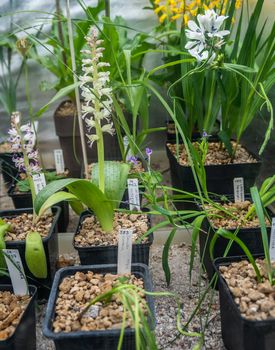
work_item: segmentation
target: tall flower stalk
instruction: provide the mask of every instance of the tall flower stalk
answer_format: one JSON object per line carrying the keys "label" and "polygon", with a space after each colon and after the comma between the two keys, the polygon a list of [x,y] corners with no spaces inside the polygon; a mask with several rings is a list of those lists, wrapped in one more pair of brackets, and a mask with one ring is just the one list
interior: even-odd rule
{"label": "tall flower stalk", "polygon": [[[14,153],[13,160],[20,173],[21,172],[25,172],[29,181],[32,197],[33,203],[36,195],[32,176],[33,174],[41,172],[41,168],[39,164],[38,156],[38,152],[35,148],[35,132],[30,122],[26,124],[21,126],[21,116],[20,112],[13,112],[11,116],[11,128],[8,133],[10,138],[8,140],[11,144],[11,148]],[[18,154],[22,152],[23,156]]]}
{"label": "tall flower stalk", "polygon": [[97,143],[97,147],[99,174],[99,188],[103,193],[105,189],[104,166],[104,141],[103,134],[105,133],[114,134],[113,124],[111,121],[111,113],[113,101],[111,96],[112,90],[109,86],[109,78],[110,72],[102,69],[109,66],[109,63],[100,61],[103,56],[104,48],[100,46],[103,41],[98,39],[98,31],[94,26],[91,30],[90,36],[86,36],[88,48],[81,51],[86,57],[82,59],[82,68],[84,75],[80,77],[82,93],[82,97],[84,98],[84,102],[82,105],[82,116],[85,121],[88,128],[88,132],[86,135],[88,139],[89,146],[92,147],[95,141]]}

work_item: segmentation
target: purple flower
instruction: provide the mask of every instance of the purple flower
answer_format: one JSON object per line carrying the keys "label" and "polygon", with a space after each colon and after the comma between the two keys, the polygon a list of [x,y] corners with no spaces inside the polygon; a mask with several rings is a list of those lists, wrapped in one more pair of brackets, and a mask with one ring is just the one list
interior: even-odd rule
{"label": "purple flower", "polygon": [[202,138],[203,136],[204,138],[209,136],[205,130],[203,130]]}
{"label": "purple flower", "polygon": [[145,150],[146,153],[148,157],[150,157],[153,151],[151,151],[153,150],[147,147]]}
{"label": "purple flower", "polygon": [[138,163],[137,158],[135,156],[131,156],[129,159],[129,163],[130,162],[135,165],[139,164]]}

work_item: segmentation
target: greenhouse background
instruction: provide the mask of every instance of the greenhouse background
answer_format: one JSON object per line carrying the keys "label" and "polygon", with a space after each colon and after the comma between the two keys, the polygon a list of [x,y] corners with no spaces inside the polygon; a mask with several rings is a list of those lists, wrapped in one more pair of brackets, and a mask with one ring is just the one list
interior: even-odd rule
{"label": "greenhouse background", "polygon": [[[1,34],[9,33],[11,24],[15,32],[19,32],[18,37],[25,37],[31,29],[21,30],[21,28],[28,28],[30,25],[29,19],[32,19],[31,25],[41,26],[42,13],[39,14],[40,11],[53,12],[55,8],[55,1],[49,1],[44,2],[12,0],[12,1],[2,0],[0,6],[0,11],[2,15],[8,13],[13,13],[12,17],[6,15],[1,18],[0,28]],[[111,18],[118,16],[122,16],[130,27],[135,30],[129,31],[130,35],[138,31],[150,32],[157,21],[155,14],[150,10],[142,9],[149,5],[149,1],[143,0],[135,0],[127,1],[111,0]],[[52,116],[59,103],[56,103],[48,109],[39,120],[39,137],[41,145],[41,149],[49,166],[53,166],[53,159],[52,152],[58,145],[58,138],[55,134],[54,125],[52,121]],[[27,62],[30,67],[31,95],[34,111],[38,110],[48,102],[50,98],[54,95],[53,91],[41,91],[40,84],[45,80],[50,82],[54,80],[53,76],[49,75],[49,72],[31,60]],[[263,110],[262,118],[256,119],[246,132],[243,139],[255,154],[257,147],[263,139],[263,135],[268,121]],[[272,162],[273,151],[275,146],[275,131],[273,129],[270,141],[264,153],[263,158],[262,176],[267,176],[273,173],[275,168],[274,162]],[[156,100],[152,101],[150,113],[150,123],[152,127],[164,126],[168,118],[167,114]],[[25,101],[24,79],[21,79],[17,93],[17,107],[22,113],[24,118],[28,119],[28,113]],[[270,30],[273,20],[275,11],[275,0],[265,0],[262,14],[262,18],[268,17],[268,21],[266,31]],[[165,142],[165,132],[162,136],[154,134],[150,145],[156,149],[163,149]],[[72,18],[83,18],[83,13],[81,7],[78,2],[73,0],[71,2],[71,12]],[[0,116],[1,120],[0,131],[4,136],[8,129],[7,122],[9,119],[0,105]],[[147,67],[151,67],[155,64],[161,64],[161,56],[154,55],[146,59]],[[13,63],[12,68],[13,72],[17,72],[19,68],[19,57],[15,54],[13,58]],[[86,6],[92,6],[96,4],[96,1],[86,1]],[[274,104],[274,90],[273,88],[270,97]],[[256,1],[248,1],[252,8]],[[65,2],[63,2],[63,13],[65,13]],[[27,11],[39,11],[33,13]],[[48,17],[44,13],[42,17]],[[23,13],[17,13],[22,11],[26,11]]]}

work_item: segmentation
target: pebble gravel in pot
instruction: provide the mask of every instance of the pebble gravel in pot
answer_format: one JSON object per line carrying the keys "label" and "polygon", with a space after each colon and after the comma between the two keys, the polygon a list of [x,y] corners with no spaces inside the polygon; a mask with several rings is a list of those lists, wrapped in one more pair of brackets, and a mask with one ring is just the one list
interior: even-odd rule
{"label": "pebble gravel in pot", "polygon": [[[223,207],[234,214],[235,218],[231,217],[224,212],[210,206],[206,206],[209,215],[213,214],[214,216],[209,219],[206,218],[203,223],[202,228],[203,232],[199,235],[199,242],[200,256],[210,281],[213,277],[214,271],[213,261],[211,259],[209,250],[211,241],[213,239],[214,235],[218,228],[223,228],[234,234],[238,228],[237,236],[242,240],[251,252],[253,254],[259,254],[264,252],[261,235],[261,229],[260,229],[258,217],[256,216],[248,220],[245,218],[252,204],[251,201],[250,196],[246,196],[246,200],[243,202],[239,202],[235,203],[230,201],[223,203]],[[230,241],[220,236],[215,245],[213,252],[213,258],[223,257]],[[233,242],[226,256],[238,256],[243,255],[243,252],[237,243]],[[267,228],[268,237],[270,237],[270,227]],[[228,199],[232,199],[232,196],[227,196]],[[269,223],[266,219],[266,224],[269,225]]]}
{"label": "pebble gravel in pot", "polygon": [[74,247],[78,252],[80,259],[82,265],[95,264],[117,264],[118,246],[118,233],[120,228],[132,228],[133,230],[132,263],[143,263],[147,265],[149,264],[149,253],[153,240],[153,233],[144,239],[142,243],[136,244],[137,239],[143,236],[151,227],[150,216],[144,213],[131,214],[115,212],[113,227],[113,231],[108,233],[104,232],[96,218],[91,212],[87,211],[81,214],[76,232],[74,238]]}
{"label": "pebble gravel in pot", "polygon": [[[119,340],[123,317],[123,307],[119,294],[114,294],[109,302],[98,302],[90,307],[84,315],[82,310],[87,309],[87,304],[96,297],[111,290],[121,278],[127,278],[129,284],[132,284],[148,291],[152,291],[152,285],[151,278],[149,274],[148,267],[142,264],[132,264],[131,274],[124,277],[121,275],[117,275],[117,265],[78,266],[61,269],[57,272],[52,289],[47,308],[43,328],[44,335],[50,338],[54,341],[56,349],[84,350],[85,349],[116,349]],[[122,349],[128,350],[135,349],[135,331],[132,327],[132,320],[129,314],[126,318],[126,326],[123,341]],[[153,317],[154,318],[154,309],[152,297],[143,295],[141,305],[143,311],[143,304],[147,303]],[[150,318],[150,324],[152,328],[154,320]]]}
{"label": "pebble gravel in pot", "polygon": [[[219,278],[219,288],[221,316],[222,336],[225,345],[228,350],[275,350],[275,286],[271,285],[267,277],[266,267],[263,259],[257,259],[256,263],[260,271],[262,278],[261,282],[257,281],[255,272],[252,265],[246,259],[243,255],[242,257],[236,257],[220,258],[215,260],[215,268]],[[273,262],[273,269],[275,264]]]}
{"label": "pebble gravel in pot", "polygon": [[[56,270],[56,265],[58,258],[57,222],[60,214],[60,208],[54,206],[51,213],[44,214],[35,226],[33,226],[33,208],[26,209],[6,210],[0,211],[0,218],[6,223],[11,225],[11,229],[8,230],[4,237],[7,250],[8,249],[18,249],[26,276],[30,284],[34,284],[38,290],[38,298],[43,299],[48,297]],[[47,278],[37,278],[32,274],[27,265],[25,254],[26,252],[26,245],[25,241],[27,234],[32,231],[35,231],[39,233],[42,238],[43,247],[45,252],[47,268]],[[0,280],[1,280],[5,277],[1,277]]]}
{"label": "pebble gravel in pot", "polygon": [[32,286],[29,286],[30,295],[16,295],[13,293],[13,289],[11,285],[0,284],[0,350],[35,350],[36,346],[35,310],[36,287]]}

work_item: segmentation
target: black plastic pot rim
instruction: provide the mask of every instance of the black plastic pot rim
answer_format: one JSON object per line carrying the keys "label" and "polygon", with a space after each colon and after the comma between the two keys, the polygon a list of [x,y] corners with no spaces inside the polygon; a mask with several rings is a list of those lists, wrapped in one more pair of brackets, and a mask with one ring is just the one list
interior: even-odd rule
{"label": "black plastic pot rim", "polygon": [[[256,159],[257,162],[245,163],[237,163],[219,164],[215,164],[205,165],[205,168],[212,168],[214,169],[215,167],[218,168],[222,166],[227,167],[232,167],[248,165],[255,164],[255,165],[263,162],[261,160],[257,155],[252,152],[248,150],[243,146],[242,146],[252,157]],[[166,143],[166,147],[168,151],[173,157],[179,166],[185,168],[192,168],[188,165],[181,165],[178,161],[175,155],[176,154],[173,154],[168,146],[168,144],[173,144],[173,142],[171,141],[167,141]],[[181,144],[180,142],[179,144]]]}
{"label": "black plastic pot rim", "polygon": [[[47,236],[42,238],[43,243],[46,243],[51,237],[54,232],[54,228],[57,224],[59,216],[61,211],[60,207],[53,206],[52,208],[54,216],[52,224]],[[33,208],[24,208],[20,209],[4,210],[0,211],[0,219],[1,217],[8,218],[12,218],[24,213],[28,211],[33,212]],[[8,241],[9,245],[25,245],[25,240],[19,240],[17,241]],[[11,213],[9,212],[14,212],[14,215],[7,214],[6,216],[5,212]]]}
{"label": "black plastic pot rim", "polygon": [[[223,284],[231,298],[233,302],[233,306],[236,313],[241,320],[252,325],[255,325],[260,323],[263,324],[274,324],[275,320],[275,318],[270,319],[266,320],[251,320],[246,318],[242,316],[240,310],[237,305],[235,301],[225,280],[222,276],[219,270],[220,265],[221,266],[227,266],[231,263],[230,259],[231,260],[236,259],[237,257],[238,261],[248,260],[247,256],[229,256],[231,257],[216,258],[213,262],[214,267],[215,271],[219,277],[221,283]],[[263,258],[264,260],[264,256],[261,254],[256,254],[258,255],[253,255],[254,258]],[[224,260],[228,260],[228,262],[222,261]],[[234,261],[236,260],[232,261],[232,262],[236,262]]]}
{"label": "black plastic pot rim", "polygon": [[[89,211],[85,211],[81,213],[80,216],[76,232],[75,233],[73,239],[73,245],[74,249],[81,251],[93,250],[95,249],[100,250],[113,249],[118,247],[118,245],[105,245],[107,246],[101,245],[87,246],[83,247],[81,246],[77,246],[75,243],[75,237],[79,232],[80,225],[82,225],[82,221],[81,223],[82,218],[85,214],[85,213],[90,216],[94,216],[95,215],[91,212]],[[146,242],[142,243],[134,243],[133,246],[137,246],[138,247],[142,246],[143,247],[147,246],[151,246],[153,242],[153,235],[152,233],[147,236],[148,240]],[[147,214],[147,216],[149,220],[150,226],[151,224],[151,218],[150,214]]]}
{"label": "black plastic pot rim", "polygon": [[[37,287],[33,285],[28,285],[31,298],[29,301],[27,306],[20,317],[19,321],[15,328],[13,332],[9,337],[4,340],[0,340],[0,345],[2,341],[3,343],[12,341],[12,339],[15,335],[17,327],[22,321],[24,315],[28,310],[31,306],[31,302],[36,295],[37,291]],[[2,288],[2,287],[11,289],[12,293],[13,291],[13,286],[10,284],[0,284],[0,291],[4,290]]]}
{"label": "black plastic pot rim", "polygon": [[[95,338],[101,337],[108,332],[108,336],[119,336],[121,330],[119,327],[118,329],[89,331],[74,331],[66,333],[67,332],[60,332],[56,333],[49,329],[48,325],[49,321],[52,324],[53,320],[51,319],[49,320],[50,308],[55,305],[58,293],[52,294],[51,292],[48,302],[45,316],[43,324],[42,329],[44,336],[54,340],[59,340],[78,337],[91,337],[91,335]],[[52,290],[58,291],[58,287],[61,280],[60,280],[62,272],[66,270],[79,271],[92,271],[95,266],[91,265],[82,265],[76,266],[65,267],[58,270],[55,275],[54,281],[52,286]],[[103,269],[108,266],[109,267],[117,268],[117,264],[103,264],[99,265],[96,265],[96,269]],[[134,334],[135,331],[134,328],[125,328],[124,335]],[[135,267],[141,266],[147,269],[149,267],[141,263],[132,263],[131,266],[132,270]],[[155,316],[152,312],[152,322],[155,328]],[[149,289],[153,290],[151,282],[149,288]]]}

